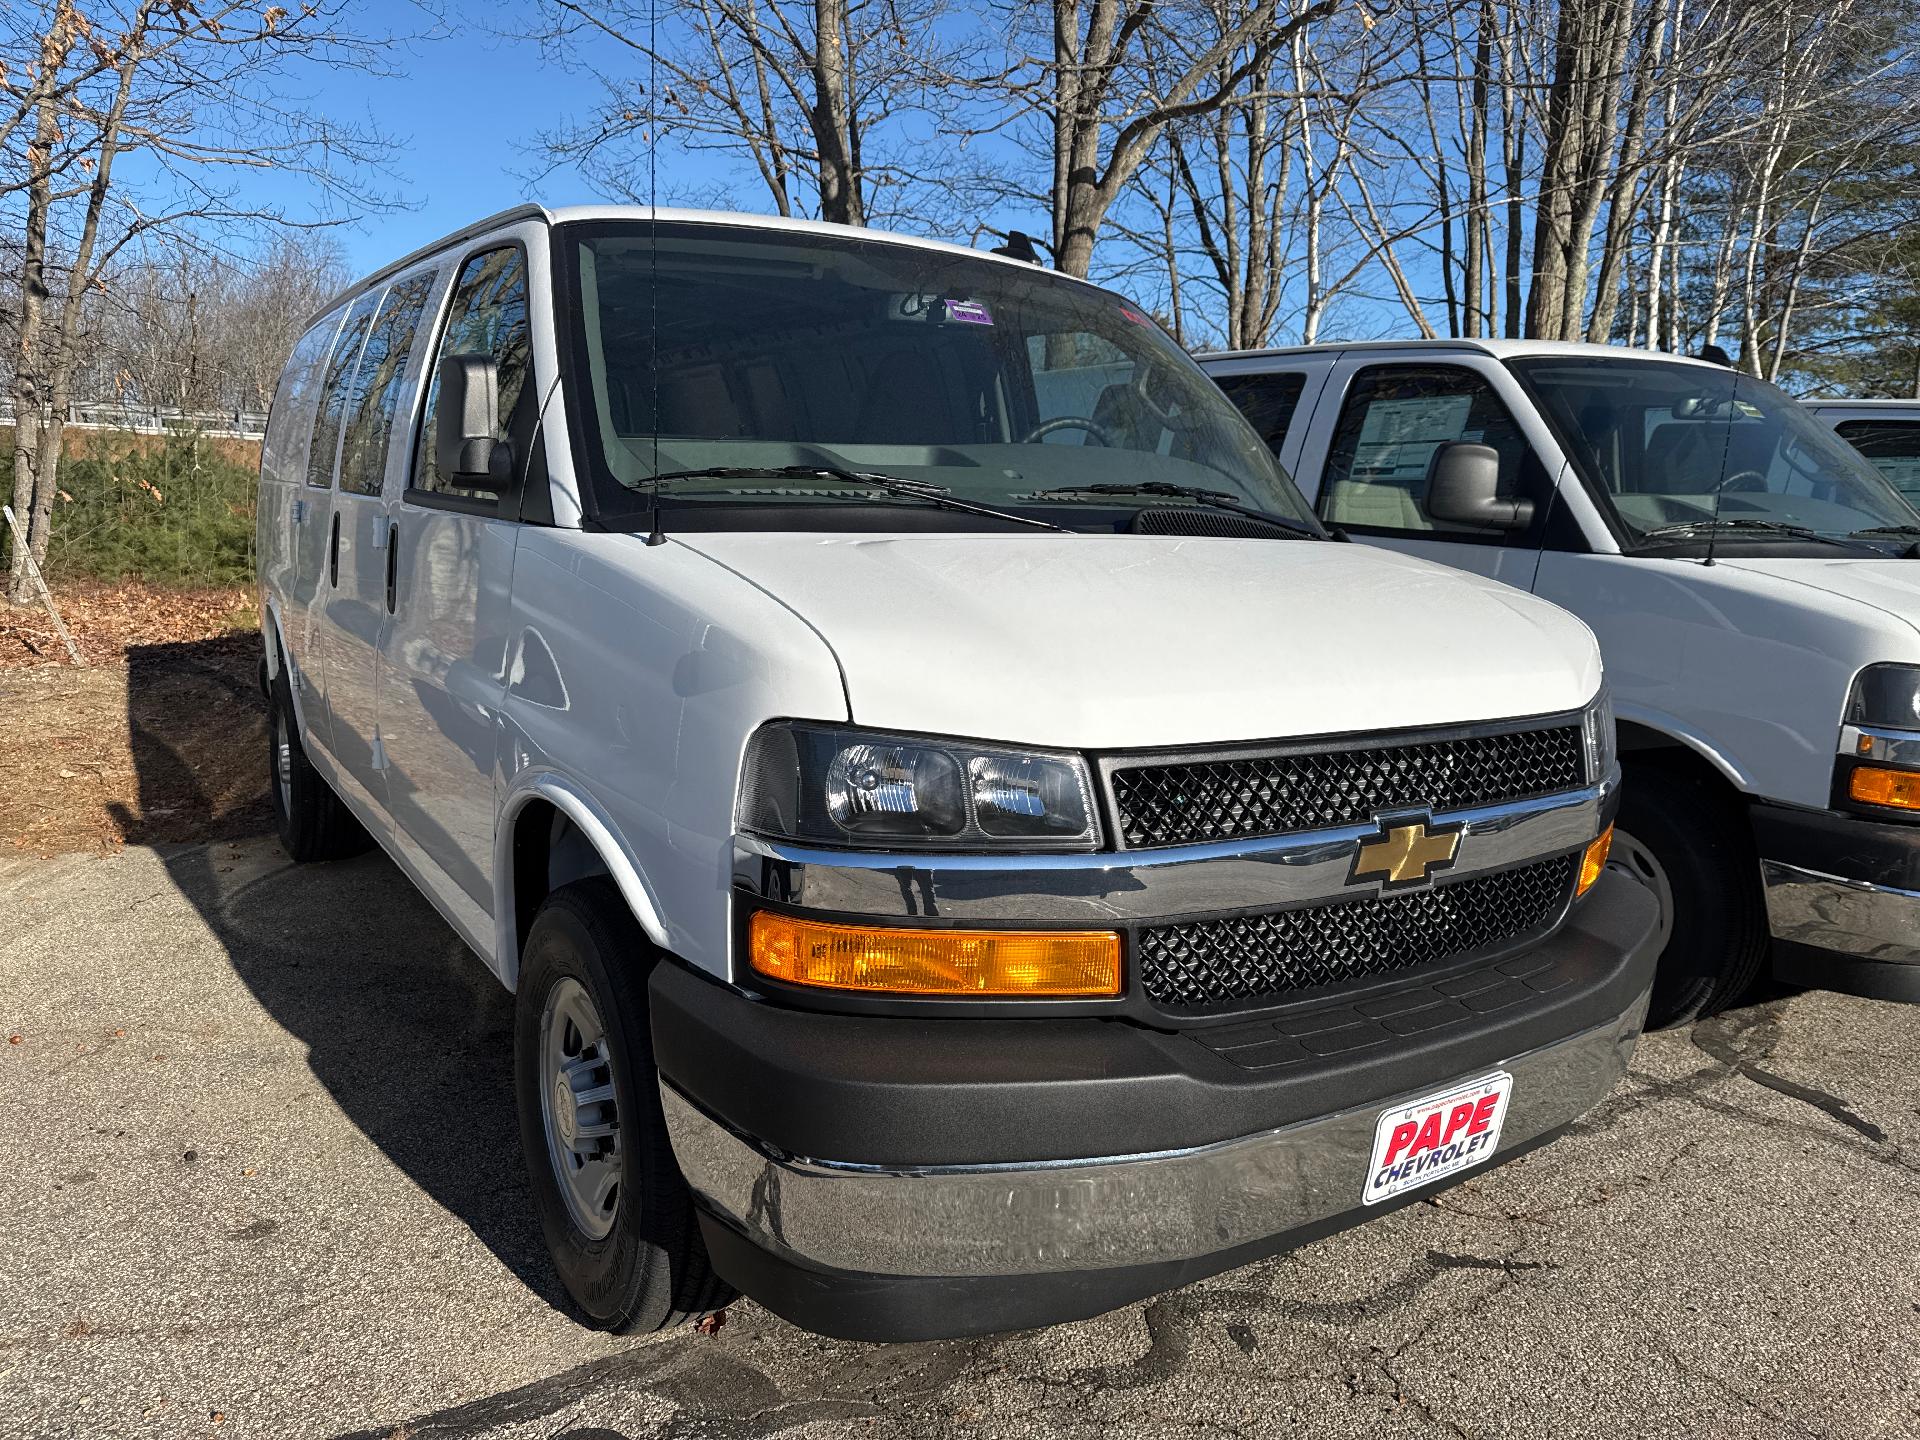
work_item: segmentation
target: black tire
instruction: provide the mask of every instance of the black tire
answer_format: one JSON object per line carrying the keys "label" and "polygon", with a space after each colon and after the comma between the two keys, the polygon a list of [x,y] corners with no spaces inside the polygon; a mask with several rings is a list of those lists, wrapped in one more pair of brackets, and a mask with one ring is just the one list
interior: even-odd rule
{"label": "black tire", "polygon": [[[523,1149],[543,1234],[563,1286],[590,1324],[619,1334],[667,1329],[726,1306],[735,1293],[713,1272],[695,1215],[692,1196],[673,1156],[661,1107],[646,1004],[646,979],[654,953],[611,879],[596,876],[552,892],[536,913],[522,957],[515,1018],[515,1086]],[[596,1239],[573,1216],[560,1172],[564,1142],[548,1134],[547,1097],[550,1086],[543,1049],[550,1001],[571,981],[584,991],[604,1028],[604,1051],[609,1049],[618,1141],[617,1158],[605,1161],[617,1172],[617,1199],[608,1233]]]}
{"label": "black tire", "polygon": [[1671,930],[1657,967],[1648,1016],[1649,1029],[1683,1025],[1735,1004],[1752,986],[1768,951],[1769,936],[1754,844],[1743,816],[1729,790],[1684,762],[1658,757],[1628,758],[1611,863],[1666,893],[1662,907]]}
{"label": "black tire", "polygon": [[285,667],[271,684],[267,736],[269,783],[279,840],[291,859],[299,863],[342,859],[365,851],[372,843],[368,833],[307,758],[301,741]]}

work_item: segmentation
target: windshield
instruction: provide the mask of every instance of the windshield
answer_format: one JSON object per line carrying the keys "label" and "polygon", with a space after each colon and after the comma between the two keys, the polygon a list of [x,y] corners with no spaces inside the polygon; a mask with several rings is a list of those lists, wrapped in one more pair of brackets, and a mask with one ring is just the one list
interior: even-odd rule
{"label": "windshield", "polygon": [[1631,540],[1644,541],[1657,532],[1718,521],[1740,527],[1742,541],[1794,540],[1796,531],[1841,538],[1878,527],[1920,526],[1916,511],[1870,465],[1784,393],[1760,380],[1725,369],[1680,363],[1607,357],[1603,359],[1520,359],[1511,363],[1539,401],[1577,467],[1583,468]]}
{"label": "windshield", "polygon": [[[1131,515],[1144,508],[1195,503],[1152,493],[1085,494],[1079,487],[1190,486],[1313,528],[1310,508],[1233,405],[1150,318],[1120,297],[1034,268],[861,237],[698,224],[607,223],[568,227],[562,242],[562,285],[577,297],[572,391],[584,397],[587,449],[603,516],[648,509],[651,477],[666,474],[662,505],[799,506],[798,525],[830,507],[913,504],[904,493],[797,474],[798,468],[861,472],[941,487],[958,498],[1083,526],[1093,505]],[[702,478],[716,466],[732,475]]]}

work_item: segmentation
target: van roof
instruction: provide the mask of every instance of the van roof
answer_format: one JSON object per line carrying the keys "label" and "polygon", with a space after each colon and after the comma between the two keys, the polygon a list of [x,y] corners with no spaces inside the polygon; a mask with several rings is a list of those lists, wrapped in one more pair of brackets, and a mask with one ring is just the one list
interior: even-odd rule
{"label": "van roof", "polygon": [[1344,342],[1324,342],[1314,345],[1209,352],[1199,357],[1203,363],[1228,359],[1276,358],[1344,351],[1395,351],[1416,350],[1424,352],[1480,354],[1502,359],[1563,356],[1568,358],[1599,357],[1650,359],[1700,365],[1716,369],[1724,369],[1715,362],[1641,348],[1579,342],[1492,338],[1480,339],[1417,339]]}
{"label": "van roof", "polygon": [[1805,397],[1801,403],[1812,409],[1861,409],[1920,410],[1920,398],[1854,398],[1830,396]]}
{"label": "van roof", "polygon": [[[752,213],[634,205],[578,205],[553,207],[531,202],[495,213],[447,234],[359,278],[329,299],[311,318],[318,319],[352,297],[436,254],[508,225],[525,220],[541,221],[550,225],[584,221],[645,220],[749,228],[780,232],[862,237],[870,240],[1007,264],[1029,271],[1035,268],[1026,262],[949,242],[858,226]],[[1058,278],[1096,288],[1093,283],[1047,270]]]}

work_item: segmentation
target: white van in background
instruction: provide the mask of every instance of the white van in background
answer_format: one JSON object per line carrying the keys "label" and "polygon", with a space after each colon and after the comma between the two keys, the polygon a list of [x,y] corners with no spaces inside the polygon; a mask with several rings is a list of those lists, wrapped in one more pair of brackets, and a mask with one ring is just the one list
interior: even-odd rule
{"label": "white van in background", "polygon": [[1250,418],[1328,524],[1366,543],[1477,572],[1554,601],[1584,618],[1602,642],[1618,721],[1627,783],[1613,861],[1641,875],[1662,898],[1666,943],[1651,1014],[1670,1024],[1722,1007],[1744,991],[1767,956],[1785,979],[1879,996],[1920,1001],[1920,560],[1920,514],[1875,470],[1778,389],[1711,363],[1610,347],[1525,341],[1463,340],[1357,344],[1213,355],[1202,364]]}
{"label": "white van in background", "polygon": [[1920,399],[1892,400],[1840,400],[1821,399],[1801,401],[1807,409],[1857,449],[1912,503],[1920,506]]}
{"label": "white van in background", "polygon": [[1384,1212],[1552,1138],[1609,1091],[1631,1057],[1651,980],[1657,906],[1642,884],[1604,868],[1619,779],[1597,645],[1574,617],[1499,584],[1331,540],[1237,412],[1162,330],[1121,296],[1011,259],[840,226],[662,210],[525,208],[476,224],[357,283],[314,323],[283,374],[264,448],[258,534],[276,814],[295,860],[335,857],[373,837],[516,996],[514,1080],[533,1194],[560,1279],[590,1322],[623,1331],[659,1326],[726,1302],[728,1282],[806,1327],[896,1340],[1019,1328],[1095,1313]]}

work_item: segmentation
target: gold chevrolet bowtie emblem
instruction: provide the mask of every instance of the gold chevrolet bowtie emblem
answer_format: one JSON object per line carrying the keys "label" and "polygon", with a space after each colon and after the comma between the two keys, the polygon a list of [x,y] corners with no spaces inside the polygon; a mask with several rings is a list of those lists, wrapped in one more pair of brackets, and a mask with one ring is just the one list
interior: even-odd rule
{"label": "gold chevrolet bowtie emblem", "polygon": [[1434,869],[1451,865],[1461,836],[1457,829],[1430,834],[1424,822],[1414,821],[1408,824],[1385,826],[1380,837],[1362,843],[1351,876],[1352,880],[1380,877],[1390,886],[1402,886],[1424,881]]}

